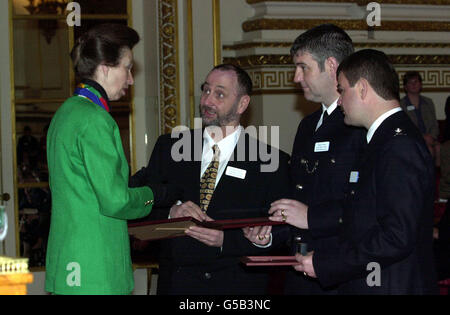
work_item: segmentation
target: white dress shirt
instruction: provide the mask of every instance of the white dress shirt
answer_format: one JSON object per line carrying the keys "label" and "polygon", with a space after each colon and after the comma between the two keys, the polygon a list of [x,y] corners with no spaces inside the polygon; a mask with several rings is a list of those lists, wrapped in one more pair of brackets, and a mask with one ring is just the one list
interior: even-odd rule
{"label": "white dress shirt", "polygon": [[328,107],[326,107],[322,102],[322,114],[318,122],[316,128],[316,132],[322,124],[323,122],[323,115],[326,110],[328,114],[329,117],[337,107],[337,103],[339,98],[338,98]]}
{"label": "white dress shirt", "polygon": [[[219,158],[219,165],[216,179],[215,186],[216,187],[226,168],[231,156],[232,155],[239,140],[243,128],[242,126],[238,126],[235,131],[227,136],[216,143],[212,138],[210,135],[210,130],[207,128],[205,128],[203,136],[203,146],[202,159],[200,179],[202,177],[208,166],[212,160],[213,156],[213,152],[212,147],[216,144],[219,146],[220,153]],[[265,248],[272,246],[272,232],[269,237],[269,243],[265,245],[260,245],[253,243],[256,247]]]}
{"label": "white dress shirt", "polygon": [[[216,143],[218,146],[220,151],[219,160],[219,166],[215,183],[215,187],[216,187],[221,177],[236,146],[240,136],[243,129],[243,126],[238,126],[235,131],[217,143],[213,140],[208,131],[208,128],[205,128],[203,135],[203,146],[201,168],[200,178],[201,178],[209,165],[213,158],[213,152],[212,148]],[[175,205],[181,205],[183,201],[178,200]],[[171,218],[169,212],[169,219]]]}
{"label": "white dress shirt", "polygon": [[216,143],[212,138],[210,135],[210,128],[205,128],[203,136],[203,145],[202,158],[200,178],[201,178],[209,165],[213,158],[213,152],[212,147],[216,144],[218,145],[220,151],[219,160],[219,165],[216,179],[215,186],[216,187],[225,170],[230,158],[233,153],[238,142],[243,128],[242,126],[238,126],[235,131],[227,136]]}
{"label": "white dress shirt", "polygon": [[402,110],[401,107],[396,107],[386,112],[377,118],[372,124],[368,130],[367,135],[366,134],[367,143],[371,143],[370,142],[375,132],[385,119],[386,119],[392,115]]}

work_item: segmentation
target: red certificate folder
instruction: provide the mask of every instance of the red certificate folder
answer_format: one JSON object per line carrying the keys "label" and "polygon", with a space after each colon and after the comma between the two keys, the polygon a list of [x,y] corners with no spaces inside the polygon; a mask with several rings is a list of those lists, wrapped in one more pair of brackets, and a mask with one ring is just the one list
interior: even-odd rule
{"label": "red certificate folder", "polygon": [[295,258],[295,256],[246,256],[241,258],[241,262],[245,264],[247,266],[291,266],[299,264],[299,263]]}
{"label": "red certificate folder", "polygon": [[184,217],[182,218],[171,219],[156,221],[150,221],[141,223],[131,224],[129,226],[129,234],[138,239],[147,241],[174,237],[185,236],[185,230],[192,226],[198,226],[208,228],[221,230],[230,229],[236,229],[238,228],[271,225],[276,225],[285,224],[281,222],[270,221],[267,217],[257,218],[237,219],[233,219],[210,221],[199,221],[191,217]]}

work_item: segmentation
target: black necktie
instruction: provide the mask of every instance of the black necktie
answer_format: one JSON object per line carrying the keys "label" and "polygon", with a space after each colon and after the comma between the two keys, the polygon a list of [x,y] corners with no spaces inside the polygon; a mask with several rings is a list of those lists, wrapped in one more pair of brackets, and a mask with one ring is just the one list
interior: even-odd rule
{"label": "black necktie", "polygon": [[325,119],[329,116],[327,111],[326,109],[323,113],[322,123],[324,123]]}
{"label": "black necktie", "polygon": [[322,120],[319,119],[319,121],[317,125],[315,130],[317,131],[324,123],[326,118],[328,117],[328,113],[327,110],[324,110],[322,114]]}

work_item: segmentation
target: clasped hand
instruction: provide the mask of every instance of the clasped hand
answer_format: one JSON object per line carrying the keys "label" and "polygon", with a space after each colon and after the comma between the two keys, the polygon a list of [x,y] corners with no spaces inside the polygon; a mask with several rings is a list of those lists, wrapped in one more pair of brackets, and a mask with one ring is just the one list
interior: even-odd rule
{"label": "clasped hand", "polygon": [[[218,230],[214,229],[210,229],[197,226],[191,226],[184,232],[189,236],[209,246],[216,247],[221,247],[223,244],[224,235],[223,231]],[[194,203],[188,200],[187,202],[177,205],[172,206],[170,213],[170,218],[190,217],[194,218],[199,221],[213,221],[213,219],[208,216],[201,210],[199,206]]]}

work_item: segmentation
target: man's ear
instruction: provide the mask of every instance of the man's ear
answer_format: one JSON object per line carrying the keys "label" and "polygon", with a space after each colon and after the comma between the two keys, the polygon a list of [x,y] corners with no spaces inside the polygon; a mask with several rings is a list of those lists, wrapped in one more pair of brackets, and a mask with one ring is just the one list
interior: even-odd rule
{"label": "man's ear", "polygon": [[367,80],[364,78],[360,78],[357,82],[356,84],[357,92],[361,99],[364,100],[367,96],[369,88],[369,84]]}
{"label": "man's ear", "polygon": [[325,62],[326,68],[329,72],[332,77],[336,78],[336,74],[339,64],[335,57],[328,57]]}
{"label": "man's ear", "polygon": [[241,115],[244,113],[248,106],[250,102],[250,98],[251,99],[249,95],[243,95],[240,100],[239,103],[237,111],[238,114]]}

